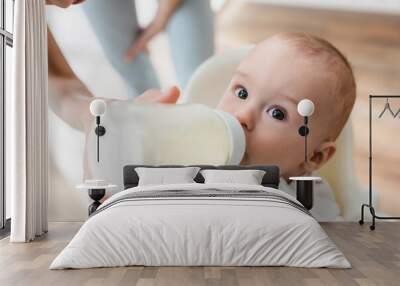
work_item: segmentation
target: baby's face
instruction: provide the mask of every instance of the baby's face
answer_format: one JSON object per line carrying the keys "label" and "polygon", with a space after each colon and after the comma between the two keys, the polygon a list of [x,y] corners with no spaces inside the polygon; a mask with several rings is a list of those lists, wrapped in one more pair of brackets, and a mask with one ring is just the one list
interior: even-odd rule
{"label": "baby's face", "polygon": [[304,174],[304,138],[298,134],[298,129],[303,123],[303,118],[297,113],[297,103],[306,97],[314,102],[315,110],[309,121],[310,134],[307,138],[308,142],[308,156],[312,155],[319,147],[322,142],[328,139],[328,132],[332,111],[335,107],[333,97],[330,93],[334,90],[335,78],[331,73],[326,71],[326,67],[321,63],[311,59],[279,39],[270,39],[256,46],[239,65],[227,90],[219,102],[218,108],[233,114],[243,126],[246,136],[246,152],[241,164],[274,164],[279,166],[283,177]]}

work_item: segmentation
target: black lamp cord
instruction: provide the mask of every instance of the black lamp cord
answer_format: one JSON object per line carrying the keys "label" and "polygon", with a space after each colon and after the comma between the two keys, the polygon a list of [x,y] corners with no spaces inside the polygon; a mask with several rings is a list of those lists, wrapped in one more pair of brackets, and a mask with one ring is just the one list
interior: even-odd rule
{"label": "black lamp cord", "polygon": [[306,116],[304,117],[305,131],[305,137],[304,135],[305,139],[305,163],[309,162],[308,161],[307,156],[307,143],[308,127],[308,117]]}
{"label": "black lamp cord", "polygon": [[98,130],[99,132],[100,120],[100,116],[96,116],[97,132],[96,131],[97,137],[97,162],[99,162],[99,136],[100,138],[99,134]]}

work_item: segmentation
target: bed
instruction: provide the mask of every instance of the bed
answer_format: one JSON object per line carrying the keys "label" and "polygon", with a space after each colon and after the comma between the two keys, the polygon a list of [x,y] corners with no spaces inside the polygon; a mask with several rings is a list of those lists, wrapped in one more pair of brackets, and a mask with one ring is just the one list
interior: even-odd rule
{"label": "bed", "polygon": [[[195,183],[142,186],[138,185],[139,177],[135,169],[144,165],[131,165],[124,168],[124,190],[107,199],[83,225],[75,236],[50,265],[50,269],[109,267],[136,265],[153,266],[277,266],[351,268],[350,264],[343,254],[330,239],[318,223],[296,199],[279,190],[279,169],[275,166],[215,166],[197,165],[201,170],[212,169],[248,170],[253,169],[266,171],[260,185],[206,183],[199,172],[194,179]],[[171,165],[162,167],[180,167]]]}

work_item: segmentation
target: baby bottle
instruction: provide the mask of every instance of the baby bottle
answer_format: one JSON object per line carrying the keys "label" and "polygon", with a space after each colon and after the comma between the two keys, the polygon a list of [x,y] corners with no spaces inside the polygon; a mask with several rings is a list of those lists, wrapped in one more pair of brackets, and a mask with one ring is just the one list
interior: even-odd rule
{"label": "baby bottle", "polygon": [[124,166],[140,164],[152,165],[175,164],[181,165],[196,164],[210,164],[214,165],[239,164],[245,152],[245,135],[241,125],[234,116],[224,111],[213,109],[201,104],[147,104],[131,101],[112,101],[107,103],[106,111],[101,117],[100,125],[104,127],[105,132],[99,139],[99,162],[97,158],[97,136],[95,132],[96,120],[93,120],[92,127],[87,131],[85,151],[85,178],[101,178],[118,185],[120,191],[123,186],[122,175]]}

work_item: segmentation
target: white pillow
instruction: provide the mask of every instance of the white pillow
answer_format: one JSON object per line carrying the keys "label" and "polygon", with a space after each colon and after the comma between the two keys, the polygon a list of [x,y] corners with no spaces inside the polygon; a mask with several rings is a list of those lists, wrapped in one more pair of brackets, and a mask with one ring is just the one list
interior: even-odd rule
{"label": "white pillow", "polygon": [[247,170],[224,170],[207,169],[200,171],[205,180],[205,183],[225,183],[244,184],[257,185],[261,185],[264,176],[266,172],[262,170],[251,169]]}
{"label": "white pillow", "polygon": [[194,179],[201,168],[197,167],[191,167],[169,168],[162,168],[140,167],[136,167],[135,170],[139,177],[138,186],[151,185],[178,184],[191,183],[195,183]]}

